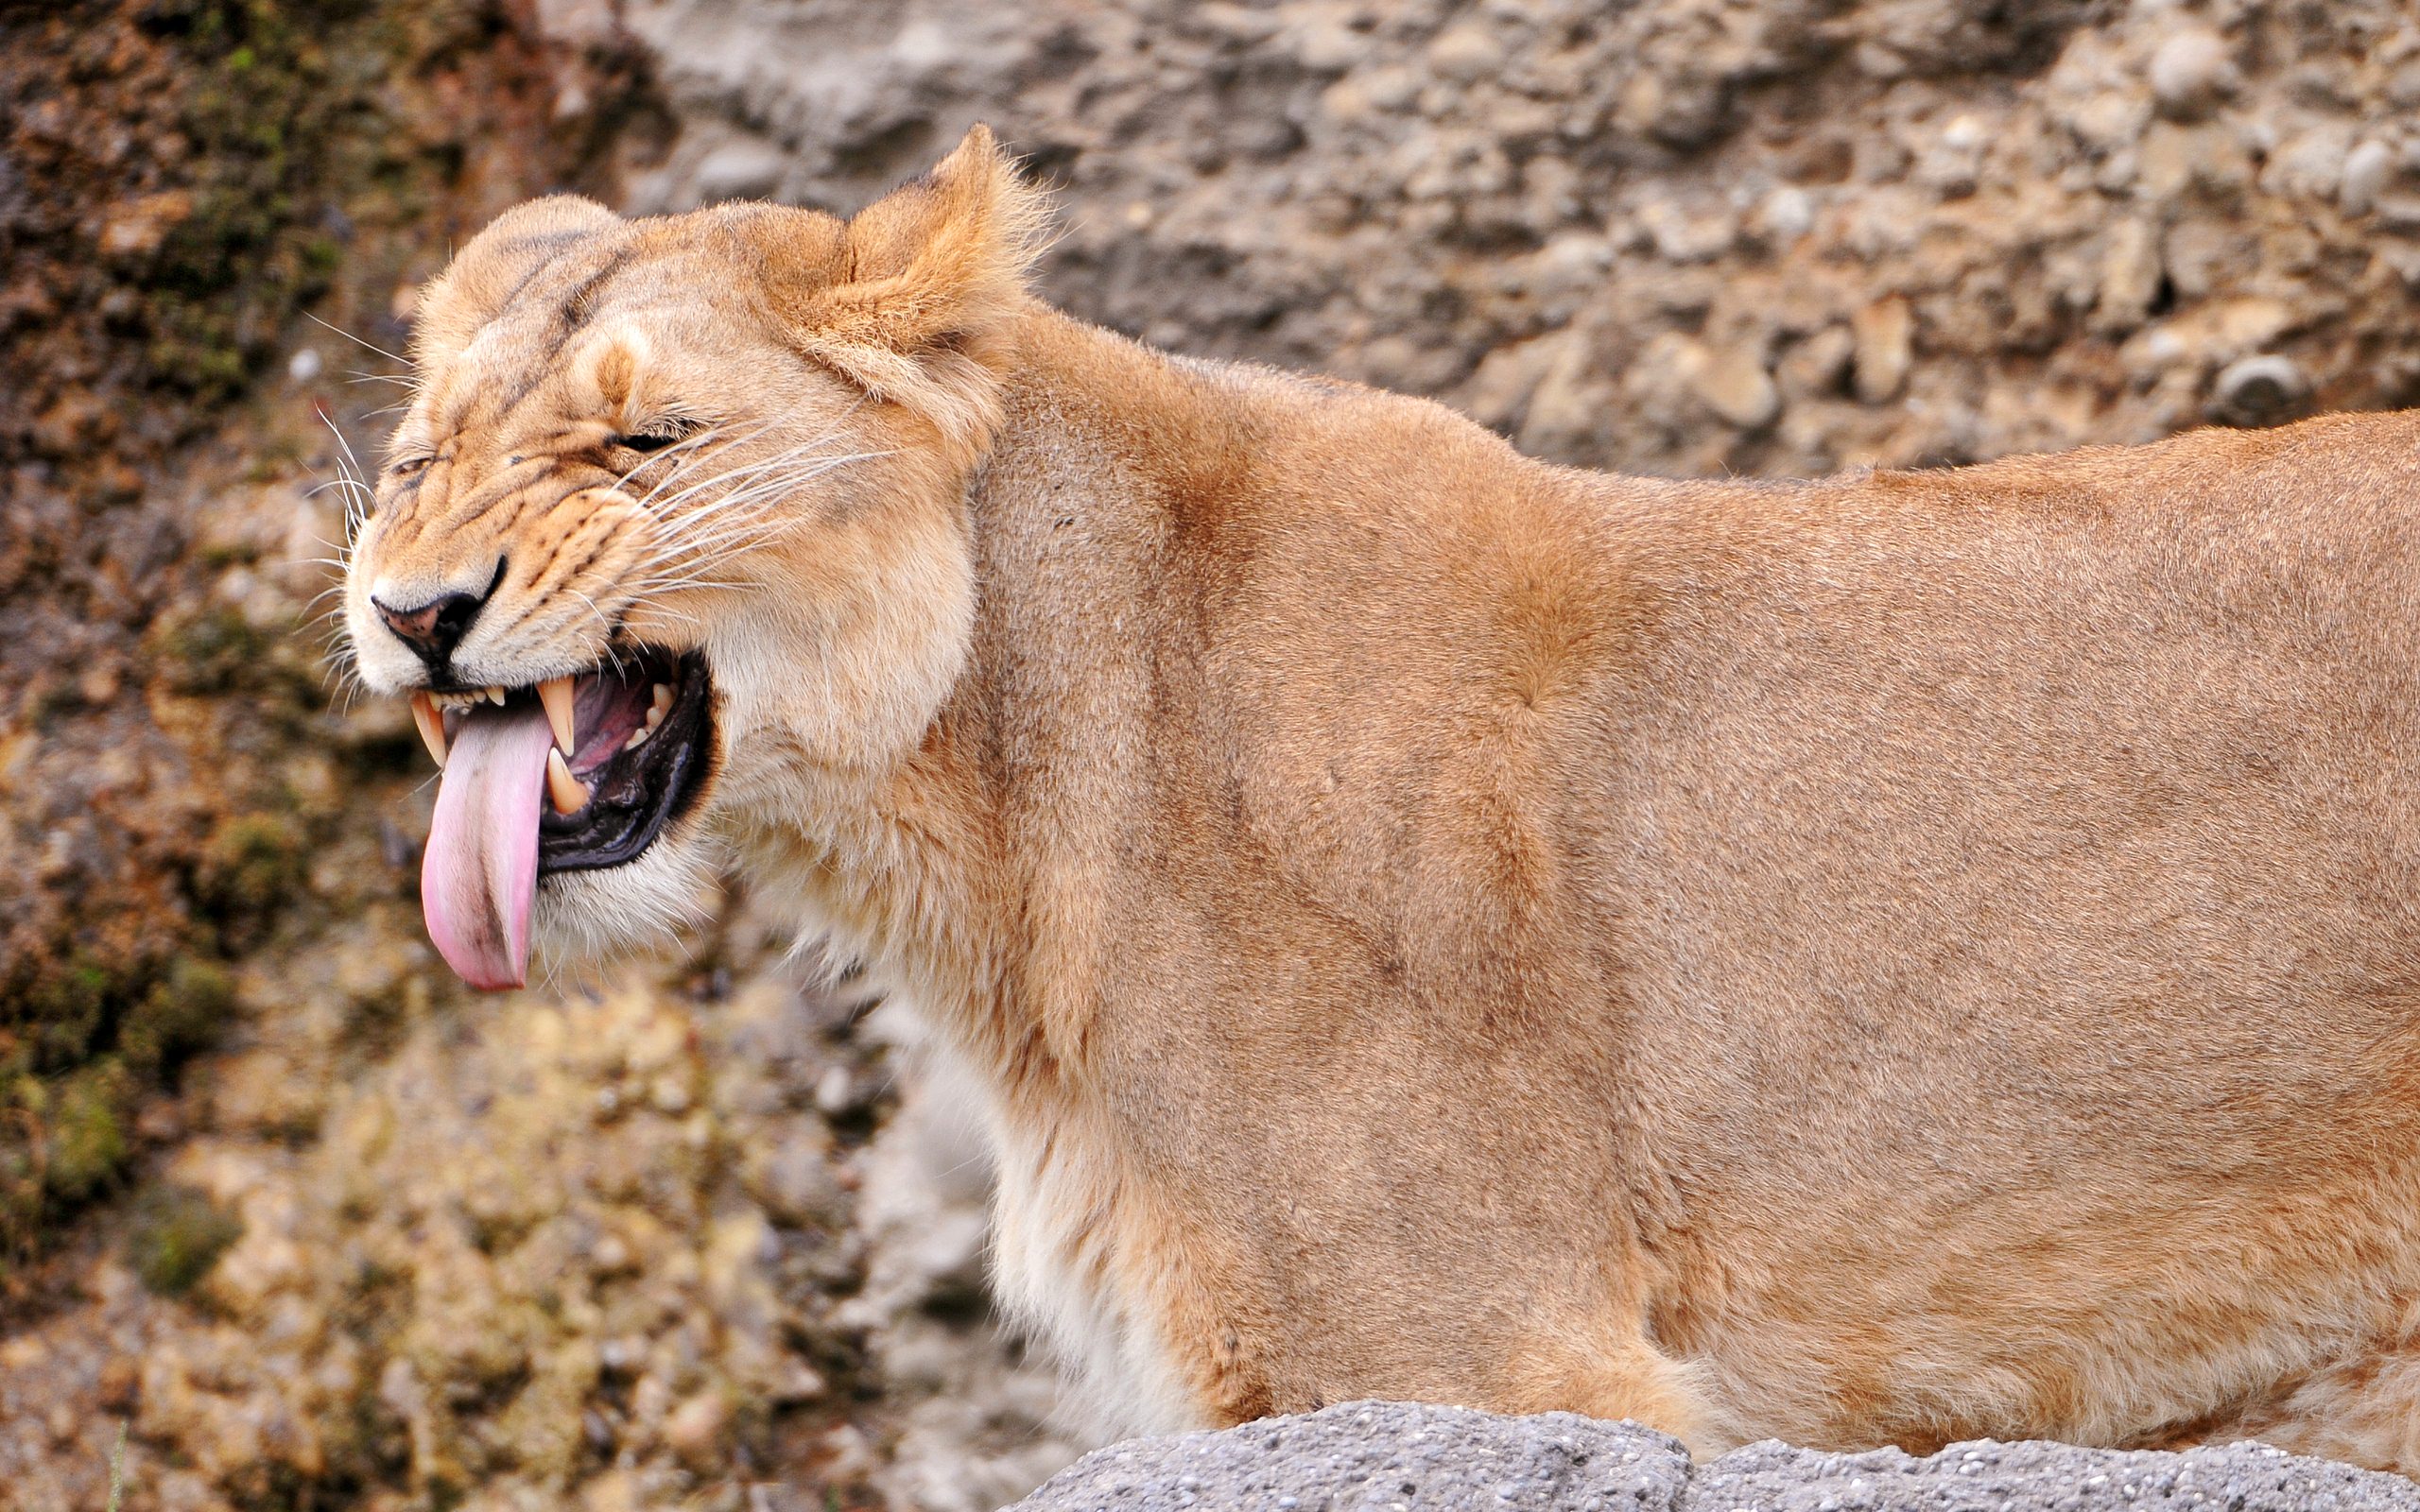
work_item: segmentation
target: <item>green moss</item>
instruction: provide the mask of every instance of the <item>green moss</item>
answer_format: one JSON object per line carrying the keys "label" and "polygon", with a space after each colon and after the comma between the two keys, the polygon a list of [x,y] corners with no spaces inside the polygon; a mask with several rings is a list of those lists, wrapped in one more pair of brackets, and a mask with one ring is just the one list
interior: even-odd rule
{"label": "green moss", "polygon": [[366,213],[390,222],[410,215],[413,206],[382,201],[423,197],[431,172],[445,176],[444,147],[397,127],[382,87],[397,69],[423,69],[439,60],[448,45],[475,45],[489,34],[490,8],[458,0],[152,0],[149,26],[173,38],[187,62],[180,125],[194,147],[190,213],[168,232],[137,286],[147,331],[145,364],[153,380],[209,402],[232,398],[260,369],[292,312],[326,292],[337,281],[351,226]]}
{"label": "green moss", "polygon": [[129,1263],[147,1286],[156,1294],[170,1297],[183,1296],[207,1275],[220,1255],[243,1234],[241,1221],[196,1190],[164,1186],[147,1194],[140,1204],[128,1244]]}
{"label": "green moss", "polygon": [[43,1208],[43,1154],[39,1133],[49,1100],[47,1089],[34,1076],[18,1069],[0,1081],[0,1273],[30,1253],[33,1235]]}
{"label": "green moss", "polygon": [[121,1060],[112,1056],[79,1069],[60,1082],[47,1133],[43,1182],[48,1196],[77,1203],[99,1194],[121,1176],[133,1151],[129,1126],[134,1096],[134,1083]]}
{"label": "green moss", "polygon": [[112,983],[110,973],[88,958],[78,957],[56,974],[37,983],[28,997],[28,1015],[36,1026],[35,1057],[38,1064],[53,1066],[69,1063],[81,1057],[95,1037],[104,1017]]}
{"label": "green moss", "polygon": [[257,548],[248,543],[214,543],[201,548],[196,555],[196,558],[205,567],[218,569],[239,564],[249,564],[259,559],[260,554]]}
{"label": "green moss", "polygon": [[0,1011],[14,1024],[0,1028],[0,1263],[30,1258],[44,1227],[115,1188],[140,1148],[131,1122],[144,1095],[164,1073],[207,1042],[234,1007],[233,986],[224,968],[190,948],[165,960],[147,954],[120,958],[79,953],[19,979],[0,1000]]}
{"label": "green moss", "polygon": [[245,464],[244,476],[246,481],[254,484],[270,484],[285,478],[305,463],[307,453],[301,440],[292,432],[277,432],[264,438]]}
{"label": "green moss", "polygon": [[208,842],[201,883],[205,901],[230,924],[254,924],[297,888],[302,879],[306,838],[299,825],[285,816],[271,813],[252,813],[232,816],[218,826]]}
{"label": "green moss", "polygon": [[339,114],[352,103],[346,92],[331,88],[320,8],[270,0],[165,0],[162,21],[178,26],[194,66],[182,113],[185,132],[197,149],[192,212],[164,240],[146,285],[151,334],[146,360],[155,379],[212,400],[231,396],[268,353],[286,312],[325,289],[329,265],[313,257],[310,244],[324,235],[311,223],[325,208],[325,146]]}
{"label": "green moss", "polygon": [[188,1057],[214,1042],[234,1009],[233,980],[221,966],[196,955],[181,955],[127,1015],[120,1030],[120,1051],[130,1067],[149,1074],[172,1072]]}
{"label": "green moss", "polygon": [[166,622],[155,635],[155,644],[165,660],[169,682],[180,692],[194,695],[227,693],[257,684],[269,649],[267,640],[232,608],[214,607]]}

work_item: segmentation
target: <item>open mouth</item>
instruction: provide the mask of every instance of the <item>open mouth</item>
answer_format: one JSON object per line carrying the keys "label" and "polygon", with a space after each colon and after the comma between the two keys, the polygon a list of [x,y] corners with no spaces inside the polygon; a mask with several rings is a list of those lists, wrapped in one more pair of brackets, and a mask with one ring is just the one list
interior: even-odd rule
{"label": "open mouth", "polygon": [[639,647],[590,672],[519,688],[423,690],[412,695],[414,721],[443,770],[423,868],[422,894],[431,938],[466,983],[482,988],[518,987],[526,980],[530,913],[538,877],[548,872],[609,868],[632,860],[696,800],[711,765],[711,685],[702,661]]}

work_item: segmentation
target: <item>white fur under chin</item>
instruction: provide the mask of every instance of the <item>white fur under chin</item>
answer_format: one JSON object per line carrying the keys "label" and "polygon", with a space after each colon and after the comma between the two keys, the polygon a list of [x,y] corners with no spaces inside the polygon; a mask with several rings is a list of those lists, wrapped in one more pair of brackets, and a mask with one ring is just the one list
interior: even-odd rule
{"label": "white fur under chin", "polygon": [[533,956],[545,975],[596,970],[614,960],[677,942],[683,931],[710,921],[724,854],[720,844],[694,831],[684,834],[665,833],[628,863],[606,868],[551,873],[540,880],[532,916]]}
{"label": "white fur under chin", "polygon": [[1067,1151],[1057,1163],[1043,1160],[1040,1145],[994,1117],[992,1124],[994,1182],[993,1275],[995,1293],[1006,1314],[1060,1366],[1066,1391],[1057,1417],[1067,1427],[1091,1434],[1097,1442],[1176,1433],[1204,1426],[1152,1328],[1110,1289],[1099,1288],[1085,1280],[1086,1230],[1097,1216],[1094,1191]]}
{"label": "white fur under chin", "polygon": [[[956,1109],[989,1156],[994,1190],[990,1246],[993,1289],[1007,1324],[1053,1361],[1064,1387],[1052,1418],[1060,1430],[1089,1445],[1203,1427],[1158,1336],[1121,1297],[1086,1279],[1100,1272],[1083,1262],[1098,1216],[1097,1156],[1074,1140],[1059,1143],[1057,1164],[1043,1160],[1043,1143],[1005,1116],[986,1079],[949,1044],[920,1004],[920,992],[870,941],[852,936],[805,902],[806,888],[784,891],[798,930],[792,961],[807,971],[838,972],[852,962],[865,970],[857,989],[880,1001],[878,1035],[924,1086],[923,1095]],[[778,863],[761,856],[760,875],[778,875]]]}

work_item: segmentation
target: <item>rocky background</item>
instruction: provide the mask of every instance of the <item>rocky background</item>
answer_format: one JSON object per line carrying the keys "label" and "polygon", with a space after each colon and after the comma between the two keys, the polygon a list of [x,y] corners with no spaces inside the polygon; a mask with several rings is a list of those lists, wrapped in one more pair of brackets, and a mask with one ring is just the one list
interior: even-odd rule
{"label": "rocky background", "polygon": [[493,212],[531,192],[576,186],[640,213],[753,195],[851,210],[989,120],[1060,193],[1064,215],[1043,282],[1066,308],[1173,349],[1318,369],[1439,397],[1547,457],[1664,473],[1810,473],[1848,465],[1926,465],[2420,400],[2420,21],[2403,0],[83,0],[0,6],[0,1508],[98,1507],[121,1424],[129,1508],[983,1508],[1015,1497],[1086,1446],[1052,1421],[1050,1383],[993,1329],[980,1286],[980,1160],[911,1074],[909,1029],[785,963],[790,945],[737,893],[688,956],[491,1001],[459,993],[422,942],[413,885],[430,792],[401,708],[348,700],[327,676],[320,601],[344,525],[346,451],[375,449],[412,288]]}

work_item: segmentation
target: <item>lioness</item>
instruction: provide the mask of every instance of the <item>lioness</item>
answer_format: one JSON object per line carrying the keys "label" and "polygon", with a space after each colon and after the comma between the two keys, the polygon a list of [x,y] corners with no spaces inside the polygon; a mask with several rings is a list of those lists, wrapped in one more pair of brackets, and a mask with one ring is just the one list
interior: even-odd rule
{"label": "lioness", "polygon": [[761,203],[629,221],[578,198],[520,206],[463,249],[420,303],[415,389],[353,553],[345,611],[361,679],[413,704],[444,769],[424,869],[427,924],[448,961],[480,988],[522,982],[534,931],[576,954],[666,926],[724,854],[926,1013],[984,1090],[998,1147],[998,1284],[1130,1431],[1225,1423],[1367,1395],[1638,1418],[1710,1449],[1767,1435],[1826,1447],[2038,1435],[2122,1445],[2246,1435],[2388,1468],[2420,1456],[2420,420],[2376,415],[1946,471],[1781,484],[1641,481],[1537,464],[1436,404],[1340,383],[1170,356],[1055,313],[1025,283],[1045,210],[981,129],[927,175],[848,220]]}

